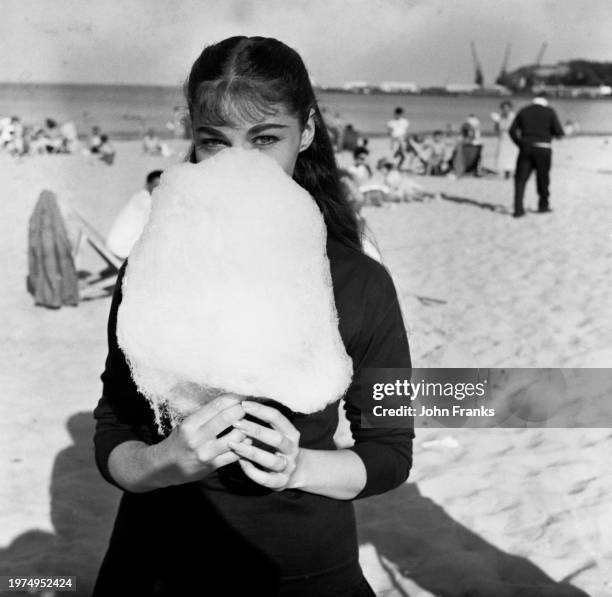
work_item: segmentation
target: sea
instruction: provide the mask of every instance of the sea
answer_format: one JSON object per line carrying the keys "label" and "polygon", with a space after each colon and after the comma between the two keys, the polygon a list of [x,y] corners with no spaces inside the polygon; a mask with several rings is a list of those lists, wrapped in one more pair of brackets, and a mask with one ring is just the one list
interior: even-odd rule
{"label": "sea", "polygon": [[[171,132],[167,124],[173,120],[174,107],[184,108],[185,102],[180,88],[159,86],[48,84],[0,83],[0,117],[18,115],[25,124],[36,124],[50,117],[59,122],[73,121],[81,135],[86,135],[95,124],[115,139],[138,138],[151,127],[161,136],[170,136]],[[362,135],[373,136],[385,134],[386,122],[391,118],[394,108],[402,106],[411,124],[410,131],[414,133],[430,132],[437,129],[444,130],[450,125],[457,129],[469,114],[474,114],[481,120],[483,134],[493,133],[491,113],[497,110],[503,98],[495,97],[412,95],[398,94],[359,94],[318,91],[319,106],[327,108],[330,113],[339,115],[345,123],[351,123]],[[569,120],[578,123],[580,134],[599,135],[612,134],[612,99],[555,99],[551,101],[563,123]],[[529,101],[525,96],[509,98],[517,109]]]}

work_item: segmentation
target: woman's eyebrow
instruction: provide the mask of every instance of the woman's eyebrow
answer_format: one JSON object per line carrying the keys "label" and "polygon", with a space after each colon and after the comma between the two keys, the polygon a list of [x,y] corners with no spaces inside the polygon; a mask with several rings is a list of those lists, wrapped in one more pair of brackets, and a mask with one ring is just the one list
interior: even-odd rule
{"label": "woman's eyebrow", "polygon": [[249,131],[250,134],[255,134],[263,131],[267,129],[284,129],[289,128],[288,125],[279,124],[273,123],[263,123],[253,126]]}
{"label": "woman's eyebrow", "polygon": [[211,126],[202,125],[197,128],[197,132],[202,133],[208,134],[214,136],[220,137],[225,139],[226,138],[224,134],[219,130]]}

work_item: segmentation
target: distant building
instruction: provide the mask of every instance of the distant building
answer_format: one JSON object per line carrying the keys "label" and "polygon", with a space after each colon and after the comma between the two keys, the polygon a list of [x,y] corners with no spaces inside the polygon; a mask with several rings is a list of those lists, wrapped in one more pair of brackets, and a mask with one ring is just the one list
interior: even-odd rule
{"label": "distant building", "polygon": [[370,86],[368,82],[362,81],[350,81],[352,82],[347,82],[343,84],[342,89],[346,91],[359,92],[370,92]]}
{"label": "distant building", "polygon": [[468,94],[473,93],[481,89],[480,85],[468,83],[448,83],[444,88],[446,92],[450,93],[463,94],[461,93]]}
{"label": "distant building", "polygon": [[386,93],[419,93],[421,90],[419,86],[413,82],[399,82],[389,81],[380,83],[378,87],[382,91]]}
{"label": "distant building", "polygon": [[533,87],[533,91],[545,91],[550,95],[556,97],[587,98],[595,99],[596,98],[608,97],[612,95],[612,87],[607,85],[591,86],[578,86],[556,85],[538,85]]}
{"label": "distant building", "polygon": [[524,92],[536,91],[540,89],[545,89],[557,95],[565,97],[605,97],[612,94],[607,90],[612,87],[612,62],[596,62],[584,60],[570,60],[551,65],[532,64],[520,67],[509,73],[504,71],[496,81],[515,91]]}

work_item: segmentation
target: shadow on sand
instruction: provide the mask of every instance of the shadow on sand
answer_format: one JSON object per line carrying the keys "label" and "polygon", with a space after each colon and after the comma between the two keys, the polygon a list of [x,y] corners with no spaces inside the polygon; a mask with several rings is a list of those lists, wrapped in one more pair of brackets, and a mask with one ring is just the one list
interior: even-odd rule
{"label": "shadow on sand", "polygon": [[[556,582],[527,559],[503,552],[457,522],[433,501],[421,495],[416,485],[408,483],[387,494],[355,502],[360,542],[373,544],[383,568],[400,595],[408,595],[401,587],[401,577],[408,578],[433,594],[448,597],[588,597],[585,593],[570,585]],[[74,443],[60,452],[55,459],[50,490],[51,516],[54,532],[30,530],[17,537],[10,545],[0,551],[0,575],[77,576],[77,591],[69,594],[84,597],[90,595],[105,551],[121,493],[102,479],[95,466],[92,441],[94,425],[91,412],[79,412],[69,418],[67,425]]]}
{"label": "shadow on sand", "polygon": [[[104,481],[98,472],[94,462],[93,443],[94,423],[91,412],[79,412],[68,418],[67,426],[74,443],[60,452],[54,462],[50,492],[50,511],[54,533],[40,530],[30,530],[20,535],[8,546],[0,551],[0,575],[77,576],[77,592],[59,593],[82,597],[90,595],[106,547],[114,519],[120,492]],[[14,592],[6,592],[7,596],[21,594]],[[23,496],[24,503],[29,499]]]}
{"label": "shadow on sand", "polygon": [[464,197],[453,196],[445,194],[441,194],[441,199],[461,204],[465,204],[484,209],[503,215],[511,215],[512,212],[502,205],[486,202]]}
{"label": "shadow on sand", "polygon": [[468,529],[448,515],[443,508],[421,494],[416,484],[408,483],[387,494],[355,502],[360,542],[372,544],[381,563],[398,595],[409,595],[402,587],[401,578],[409,579],[435,596],[452,597],[589,597],[586,593],[571,585],[556,582],[528,559],[504,552]]}

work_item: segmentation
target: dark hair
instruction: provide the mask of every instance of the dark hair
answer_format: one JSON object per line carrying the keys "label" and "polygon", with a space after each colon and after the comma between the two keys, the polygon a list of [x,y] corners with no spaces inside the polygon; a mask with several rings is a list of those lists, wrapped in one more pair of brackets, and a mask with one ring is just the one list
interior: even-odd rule
{"label": "dark hair", "polygon": [[146,178],[146,184],[150,184],[155,180],[161,177],[161,176],[163,172],[162,170],[156,170],[149,172],[149,173]]}
{"label": "dark hair", "polygon": [[513,106],[512,102],[508,100],[505,100],[501,102],[500,107],[502,107],[506,106],[511,109]]}
{"label": "dark hair", "polygon": [[534,97],[538,98],[542,98],[546,99],[548,96],[548,92],[544,90],[542,90],[535,93]]}
{"label": "dark hair", "polygon": [[108,135],[104,134],[100,135],[100,141],[103,142],[103,143],[108,141]]}
{"label": "dark hair", "polygon": [[354,149],[353,154],[353,158],[355,159],[359,157],[364,156],[366,157],[369,156],[369,151],[366,147],[360,146],[359,146]]}
{"label": "dark hair", "polygon": [[404,111],[402,107],[398,107],[394,109],[394,114],[397,115],[403,114]]}
{"label": "dark hair", "polygon": [[[310,146],[298,154],[293,179],[312,195],[321,211],[329,234],[344,244],[361,250],[361,242],[356,217],[343,195],[332,145],[318,105],[305,65],[297,52],[274,38],[235,36],[206,47],[194,63],[184,87],[184,91],[192,121],[196,120],[195,116],[205,114],[206,120],[212,124],[227,124],[235,115],[250,120],[275,113],[274,104],[281,104],[305,126],[312,109],[315,128],[314,138]],[[195,148],[192,144],[189,160],[195,162]]]}

